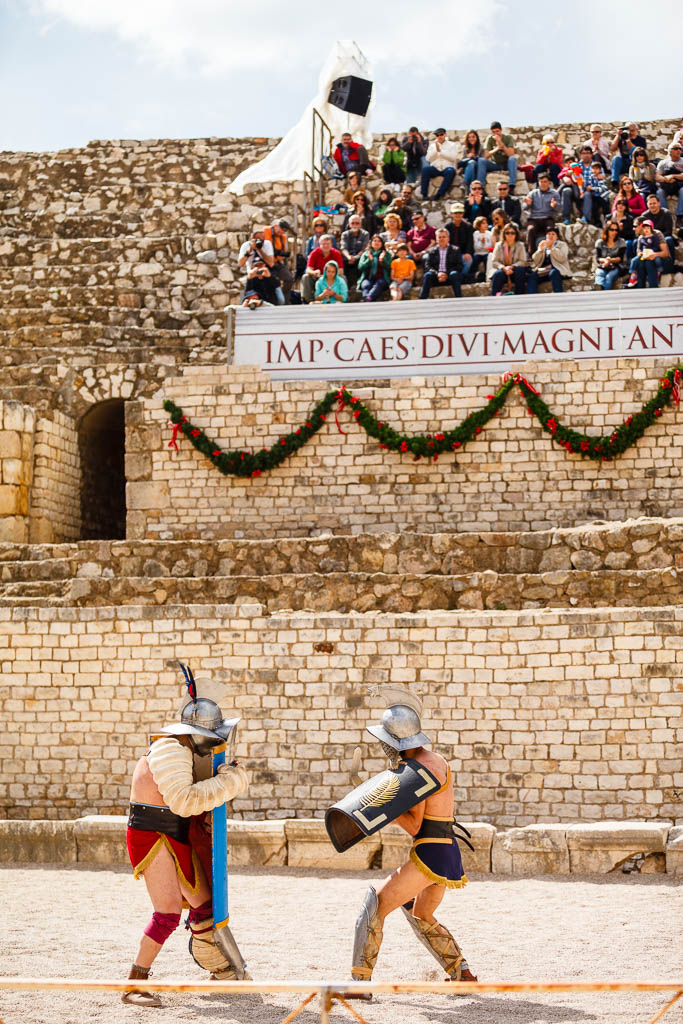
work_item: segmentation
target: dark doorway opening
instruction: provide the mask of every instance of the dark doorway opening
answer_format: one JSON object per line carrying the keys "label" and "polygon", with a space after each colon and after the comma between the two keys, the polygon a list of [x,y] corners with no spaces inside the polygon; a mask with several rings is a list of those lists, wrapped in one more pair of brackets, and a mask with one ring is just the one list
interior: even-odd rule
{"label": "dark doorway opening", "polygon": [[125,424],[124,403],[123,399],[112,399],[94,406],[84,415],[79,427],[79,448],[81,467],[81,539],[125,539],[126,530],[125,477]]}

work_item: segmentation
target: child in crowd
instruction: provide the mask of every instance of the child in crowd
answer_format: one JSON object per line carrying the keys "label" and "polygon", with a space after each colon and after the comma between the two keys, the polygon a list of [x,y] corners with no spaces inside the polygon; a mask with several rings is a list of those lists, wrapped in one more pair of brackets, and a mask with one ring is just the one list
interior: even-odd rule
{"label": "child in crowd", "polygon": [[643,220],[636,247],[636,254],[630,266],[631,275],[627,287],[646,288],[646,282],[649,288],[659,288],[659,272],[663,258],[669,253],[663,237],[659,232],[655,232],[653,222],[649,220]]}
{"label": "child in crowd", "polygon": [[409,250],[407,244],[400,244],[397,249],[395,258],[391,264],[391,284],[390,288],[392,301],[400,301],[406,296],[412,288],[417,268],[415,263],[410,257]]}
{"label": "child in crowd", "polygon": [[313,304],[333,304],[346,302],[348,297],[348,287],[345,279],[339,272],[338,264],[334,260],[330,260],[325,265],[323,274],[317,281],[315,287],[315,298]]}
{"label": "child in crowd", "polygon": [[[493,239],[492,232],[489,227],[486,217],[480,216],[475,219],[473,226],[474,230],[473,241],[473,256],[471,272],[473,280],[480,283],[486,279],[485,269],[490,252],[493,250]],[[478,270],[482,265],[484,269]]]}
{"label": "child in crowd", "polygon": [[609,213],[611,199],[607,183],[604,167],[600,160],[594,158],[586,179],[583,200],[583,223],[592,223],[599,227],[602,223],[603,217]]}

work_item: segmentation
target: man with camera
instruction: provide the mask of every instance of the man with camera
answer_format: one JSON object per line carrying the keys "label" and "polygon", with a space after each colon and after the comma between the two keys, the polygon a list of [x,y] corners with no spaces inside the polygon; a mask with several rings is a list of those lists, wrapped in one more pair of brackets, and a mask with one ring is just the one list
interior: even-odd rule
{"label": "man with camera", "polygon": [[426,163],[427,143],[416,126],[412,126],[402,140],[401,147],[406,154],[406,183],[413,184],[417,182]]}
{"label": "man with camera", "polygon": [[638,147],[647,148],[647,141],[638,134],[638,127],[634,122],[627,126],[623,126],[618,129],[610,145],[610,152],[617,154],[613,157],[611,169],[611,182],[618,188],[619,182],[622,175],[627,174],[631,164],[633,150]]}
{"label": "man with camera", "polygon": [[[277,278],[270,274],[275,262],[275,256],[272,242],[265,237],[266,228],[258,226],[253,229],[251,238],[242,244],[238,258],[238,268],[246,267],[247,272],[245,300],[253,281],[268,279],[269,284],[265,290],[273,299],[263,297],[263,301],[276,305],[281,305],[285,304],[285,298]],[[263,273],[263,267],[268,271],[267,275]],[[259,274],[254,273],[258,268]]]}
{"label": "man with camera", "polygon": [[282,293],[276,279],[267,265],[263,261],[259,260],[254,262],[248,273],[242,302],[243,306],[253,309],[264,304],[269,305],[282,305]]}

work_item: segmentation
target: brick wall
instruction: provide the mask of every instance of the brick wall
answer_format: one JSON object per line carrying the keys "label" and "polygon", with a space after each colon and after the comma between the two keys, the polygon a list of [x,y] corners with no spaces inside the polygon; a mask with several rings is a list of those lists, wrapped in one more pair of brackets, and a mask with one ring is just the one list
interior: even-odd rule
{"label": "brick wall", "polygon": [[130,771],[151,730],[175,715],[181,693],[175,657],[190,662],[197,676],[208,675],[225,682],[225,710],[243,714],[237,750],[253,772],[249,795],[234,801],[233,813],[246,818],[316,816],[351,787],[348,776],[354,745],[363,744],[365,769],[375,773],[385,765],[363,728],[372,714],[364,684],[394,680],[418,687],[425,702],[424,727],[455,772],[457,813],[465,820],[487,820],[499,825],[585,820],[654,818],[682,820],[683,608],[343,616],[285,615],[264,618],[260,605],[184,606],[176,608],[0,609],[0,662],[10,685],[0,691],[0,815],[16,818],[72,818],[83,813],[122,813],[127,800]]}
{"label": "brick wall", "polygon": [[[161,539],[284,536],[299,536],[325,532],[537,530],[599,519],[620,520],[639,515],[683,516],[683,481],[679,468],[683,452],[680,411],[670,408],[638,444],[612,463],[588,462],[559,449],[531,418],[519,392],[514,392],[500,415],[458,457],[443,456],[438,463],[414,462],[410,456],[383,451],[343,412],[341,434],[332,418],[307,446],[280,467],[251,480],[223,476],[181,436],[179,453],[168,450],[168,416],[162,408],[162,398],[171,397],[187,416],[223,449],[268,447],[303,421],[330,385],[322,383],[273,382],[251,367],[187,367],[183,375],[166,381],[163,394],[132,405],[128,419],[126,453],[145,459],[145,478],[128,483],[128,537]],[[671,359],[528,363],[524,371],[562,422],[600,435],[620,423],[655,392],[661,374],[676,360]],[[434,432],[454,426],[470,412],[481,407],[501,380],[495,376],[395,380],[385,387],[353,388],[381,419],[408,432]]]}
{"label": "brick wall", "polygon": [[30,540],[37,543],[47,543],[79,539],[81,522],[80,501],[80,463],[77,432],[72,419],[55,409],[50,419],[44,418],[39,419],[36,426],[34,470],[30,517]]}

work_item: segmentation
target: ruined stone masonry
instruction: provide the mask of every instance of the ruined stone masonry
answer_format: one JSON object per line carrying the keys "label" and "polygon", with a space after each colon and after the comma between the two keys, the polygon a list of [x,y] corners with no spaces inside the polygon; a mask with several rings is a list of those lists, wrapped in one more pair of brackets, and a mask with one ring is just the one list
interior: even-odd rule
{"label": "ruined stone masonry", "polygon": [[[176,712],[181,692],[176,658],[225,684],[225,706],[244,715],[236,751],[251,767],[252,786],[232,807],[236,844],[258,845],[270,863],[321,864],[326,856],[320,818],[326,806],[348,790],[352,748],[361,745],[367,772],[384,765],[363,727],[372,711],[365,685],[395,680],[416,687],[425,699],[425,729],[454,768],[458,819],[480,823],[483,848],[475,870],[588,870],[591,842],[603,871],[633,860],[634,870],[679,870],[683,788],[683,546],[683,410],[672,405],[635,446],[611,464],[582,461],[553,445],[516,396],[464,452],[429,464],[380,450],[344,411],[339,432],[333,417],[301,452],[258,480],[224,477],[182,437],[174,453],[163,399],[170,398],[222,448],[268,446],[299,423],[334,382],[274,382],[254,368],[227,363],[225,306],[240,294],[235,253],[255,222],[289,214],[298,185],[254,186],[241,198],[225,191],[234,174],[269,150],[276,140],[106,141],[54,154],[0,154],[0,724],[0,851],[47,849],[63,860],[101,860],[102,829],[116,839],[126,804],[130,771],[153,728]],[[529,363],[523,370],[564,423],[603,434],[642,407],[675,359]],[[498,376],[354,382],[353,390],[388,422],[413,433],[449,428],[485,402]],[[591,287],[587,260],[595,229],[573,225],[568,231],[579,289]],[[523,160],[532,154],[544,128],[514,129]],[[677,121],[640,125],[661,152]],[[380,844],[385,867],[403,855],[399,838],[388,832]],[[581,141],[589,126],[556,126],[563,145]],[[599,832],[607,819],[622,824],[622,839]]]}

